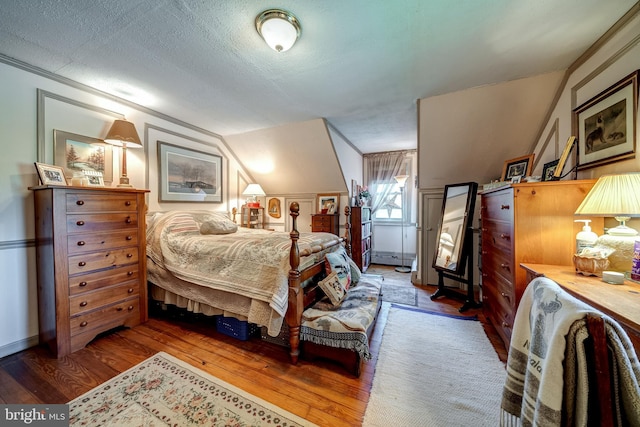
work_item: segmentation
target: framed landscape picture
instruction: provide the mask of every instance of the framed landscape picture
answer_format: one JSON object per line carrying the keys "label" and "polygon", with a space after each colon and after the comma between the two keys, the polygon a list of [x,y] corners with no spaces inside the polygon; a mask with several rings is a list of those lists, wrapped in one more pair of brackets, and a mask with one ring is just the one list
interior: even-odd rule
{"label": "framed landscape picture", "polygon": [[317,194],[317,209],[319,213],[324,209],[328,210],[324,213],[329,213],[330,208],[334,213],[339,212],[339,199],[340,195],[337,193],[330,194]]}
{"label": "framed landscape picture", "polygon": [[159,176],[159,202],[208,202],[223,203],[222,184],[222,157],[217,155],[181,147],[164,142],[158,141],[157,145]]}
{"label": "framed landscape picture", "polygon": [[99,139],[58,130],[54,130],[54,148],[55,164],[62,167],[67,178],[71,178],[74,172],[79,172],[92,171],[102,173],[104,184],[110,186],[113,180],[113,159],[112,146]]}
{"label": "framed landscape picture", "polygon": [[640,71],[637,70],[578,107],[573,112],[573,134],[577,136],[578,142],[578,170],[588,169],[610,163],[635,157],[636,143],[636,125],[638,94],[638,75]]}

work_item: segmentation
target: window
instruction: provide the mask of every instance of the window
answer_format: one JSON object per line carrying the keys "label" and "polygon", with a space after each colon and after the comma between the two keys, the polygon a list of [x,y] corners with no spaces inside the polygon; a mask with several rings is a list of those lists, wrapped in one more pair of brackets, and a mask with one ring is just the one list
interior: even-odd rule
{"label": "window", "polygon": [[[372,196],[372,216],[373,220],[391,222],[408,221],[411,216],[411,202],[413,183],[412,165],[416,152],[398,152],[378,153],[371,155],[365,155],[366,180],[365,181]],[[394,177],[399,175],[406,175],[410,177],[406,182],[402,190]],[[404,202],[404,210],[402,205]]]}

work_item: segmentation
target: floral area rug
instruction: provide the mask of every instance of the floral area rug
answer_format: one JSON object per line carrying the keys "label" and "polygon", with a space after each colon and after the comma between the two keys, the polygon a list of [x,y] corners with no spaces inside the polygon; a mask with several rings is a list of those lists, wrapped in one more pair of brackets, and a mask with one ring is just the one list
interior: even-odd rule
{"label": "floral area rug", "polygon": [[311,426],[315,425],[295,415],[281,409],[209,374],[185,363],[165,353],[161,352],[146,360],[70,402],[70,425],[85,426],[222,426]]}

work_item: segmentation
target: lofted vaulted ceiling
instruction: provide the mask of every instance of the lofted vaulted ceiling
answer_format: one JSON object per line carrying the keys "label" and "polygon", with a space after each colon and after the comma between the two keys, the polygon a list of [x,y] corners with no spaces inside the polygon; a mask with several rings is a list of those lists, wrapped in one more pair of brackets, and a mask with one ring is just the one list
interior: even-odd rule
{"label": "lofted vaulted ceiling", "polygon": [[[0,54],[98,89],[225,136],[320,118],[324,118],[363,153],[417,147],[416,100],[470,88],[566,69],[637,2],[630,0],[571,0],[549,1],[517,0],[395,0],[343,0],[258,2],[253,0],[3,0],[0,16]],[[279,7],[293,12],[302,24],[302,38],[288,52],[278,53],[268,48],[254,28],[254,19],[264,8]]]}

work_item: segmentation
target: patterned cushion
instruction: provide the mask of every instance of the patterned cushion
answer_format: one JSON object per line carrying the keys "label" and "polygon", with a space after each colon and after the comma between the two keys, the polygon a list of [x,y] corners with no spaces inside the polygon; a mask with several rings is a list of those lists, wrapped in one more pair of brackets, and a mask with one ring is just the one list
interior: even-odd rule
{"label": "patterned cushion", "polygon": [[351,274],[350,259],[348,256],[344,247],[340,247],[340,249],[334,252],[325,255],[325,270],[327,275],[333,272],[337,273],[338,278],[345,289],[348,290],[351,284]]}
{"label": "patterned cushion", "polygon": [[339,305],[345,297],[347,292],[338,277],[337,272],[332,272],[324,279],[319,282],[319,286],[322,290],[329,298],[329,299],[334,306]]}
{"label": "patterned cushion", "polygon": [[237,224],[232,221],[223,214],[217,214],[213,213],[203,217],[202,222],[200,226],[200,234],[226,234],[235,233],[238,227]]}
{"label": "patterned cushion", "polygon": [[349,257],[349,261],[351,277],[352,282],[351,285],[354,286],[358,283],[361,277],[362,273],[356,263],[350,258]]}

